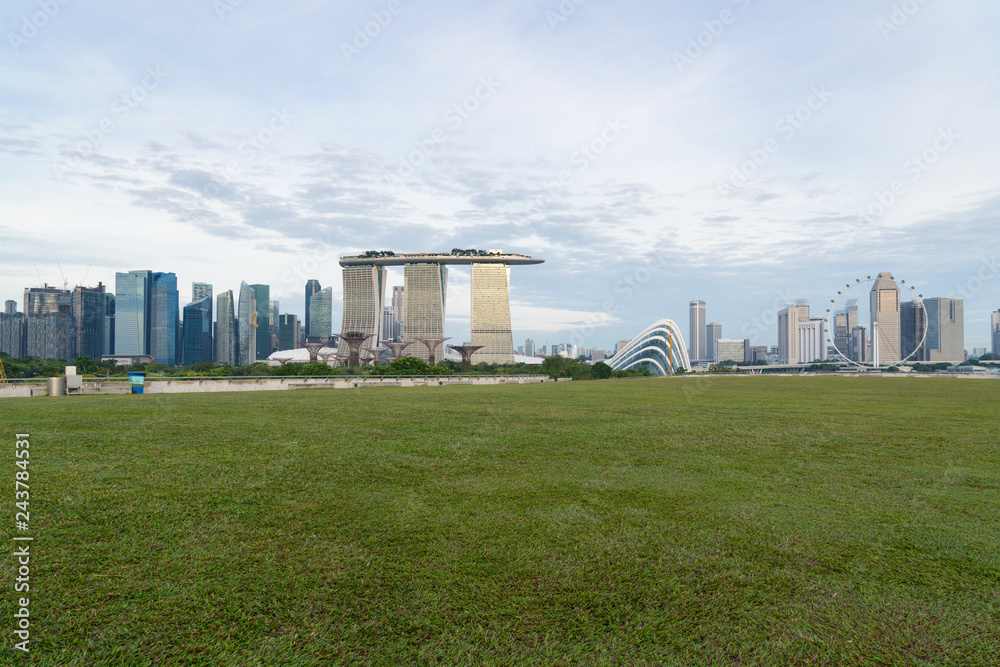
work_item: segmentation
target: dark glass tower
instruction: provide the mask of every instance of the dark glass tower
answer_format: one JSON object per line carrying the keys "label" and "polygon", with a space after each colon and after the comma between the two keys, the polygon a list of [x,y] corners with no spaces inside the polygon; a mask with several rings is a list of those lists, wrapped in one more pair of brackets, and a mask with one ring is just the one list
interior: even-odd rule
{"label": "dark glass tower", "polygon": [[150,289],[150,354],[160,363],[170,366],[177,365],[180,355],[180,342],[179,331],[180,327],[179,300],[176,275],[172,273],[157,272],[152,274]]}
{"label": "dark glass tower", "polygon": [[183,365],[191,365],[211,361],[212,357],[212,297],[204,297],[186,305],[183,310]]}

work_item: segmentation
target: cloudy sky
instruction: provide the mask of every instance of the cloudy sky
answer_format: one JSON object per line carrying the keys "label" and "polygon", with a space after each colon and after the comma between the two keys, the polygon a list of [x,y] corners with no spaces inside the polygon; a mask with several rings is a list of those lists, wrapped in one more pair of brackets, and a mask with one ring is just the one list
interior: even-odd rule
{"label": "cloudy sky", "polygon": [[[283,311],[302,314],[304,281],[314,277],[342,292],[338,256],[379,248],[406,252],[495,247],[547,260],[511,271],[515,343],[573,341],[609,348],[661,317],[673,318],[686,332],[690,299],[706,300],[709,320],[723,323],[723,335],[776,344],[773,309],[802,296],[822,315],[839,287],[858,278],[889,270],[926,296],[964,296],[967,348],[987,345],[989,312],[1000,308],[1000,188],[997,177],[1000,148],[1000,5],[993,0],[847,0],[825,3],[764,0],[338,1],[183,0],[143,4],[92,0],[7,0],[0,12],[0,299],[21,299],[25,285],[113,282],[116,270],[175,271],[186,302],[193,280],[236,291],[241,281],[269,284]],[[451,271],[447,335],[469,339],[469,275],[459,268]]]}

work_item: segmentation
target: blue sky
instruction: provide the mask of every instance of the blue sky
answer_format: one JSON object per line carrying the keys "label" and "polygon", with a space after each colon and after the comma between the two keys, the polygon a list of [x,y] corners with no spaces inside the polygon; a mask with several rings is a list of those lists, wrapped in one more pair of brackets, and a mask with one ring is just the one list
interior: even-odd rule
{"label": "blue sky", "polygon": [[[838,3],[735,1],[363,2],[196,0],[140,6],[118,2],[10,0],[0,14],[0,299],[20,299],[25,286],[63,281],[113,284],[115,270],[175,271],[186,302],[193,280],[236,291],[241,281],[269,284],[283,311],[302,313],[305,278],[342,290],[337,256],[373,249],[444,252],[454,247],[500,248],[546,259],[546,264],[511,271],[515,343],[570,341],[607,348],[663,316],[686,328],[689,300],[706,300],[709,320],[723,323],[723,335],[774,345],[773,311],[801,296],[822,314],[840,286],[888,270],[928,295],[965,297],[967,348],[987,346],[989,312],[1000,308],[1000,187],[996,178],[1000,139],[1000,44],[995,35],[1000,9],[996,2],[846,0]],[[451,271],[447,335],[469,338],[469,277],[460,269]]]}

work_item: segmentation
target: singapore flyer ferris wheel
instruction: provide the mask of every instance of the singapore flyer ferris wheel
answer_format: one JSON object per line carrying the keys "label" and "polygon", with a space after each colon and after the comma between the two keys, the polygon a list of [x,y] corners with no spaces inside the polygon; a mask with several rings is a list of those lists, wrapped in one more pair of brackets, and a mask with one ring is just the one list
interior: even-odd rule
{"label": "singapore flyer ferris wheel", "polygon": [[897,281],[888,271],[846,284],[844,289],[838,291],[829,308],[828,331],[829,341],[842,360],[862,366],[877,368],[920,361],[928,330],[928,321],[922,295],[904,281]]}

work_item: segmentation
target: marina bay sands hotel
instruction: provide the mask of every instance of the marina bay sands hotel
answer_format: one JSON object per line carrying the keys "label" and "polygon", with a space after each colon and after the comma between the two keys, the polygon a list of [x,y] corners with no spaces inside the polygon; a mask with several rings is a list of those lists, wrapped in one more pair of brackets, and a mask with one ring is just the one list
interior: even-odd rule
{"label": "marina bay sands hotel", "polygon": [[[403,342],[444,338],[448,265],[471,265],[471,344],[483,347],[473,355],[473,362],[502,363],[514,361],[514,353],[509,300],[510,266],[540,264],[543,260],[517,254],[505,254],[500,250],[492,249],[485,253],[481,251],[455,251],[451,254],[437,253],[397,254],[389,252],[369,252],[364,255],[341,258],[344,300],[342,334],[357,332],[373,335],[362,345],[362,349],[374,350],[384,338],[382,328],[386,286],[385,275],[387,266],[404,266]],[[416,342],[405,350],[407,355],[428,360],[426,345]]]}

